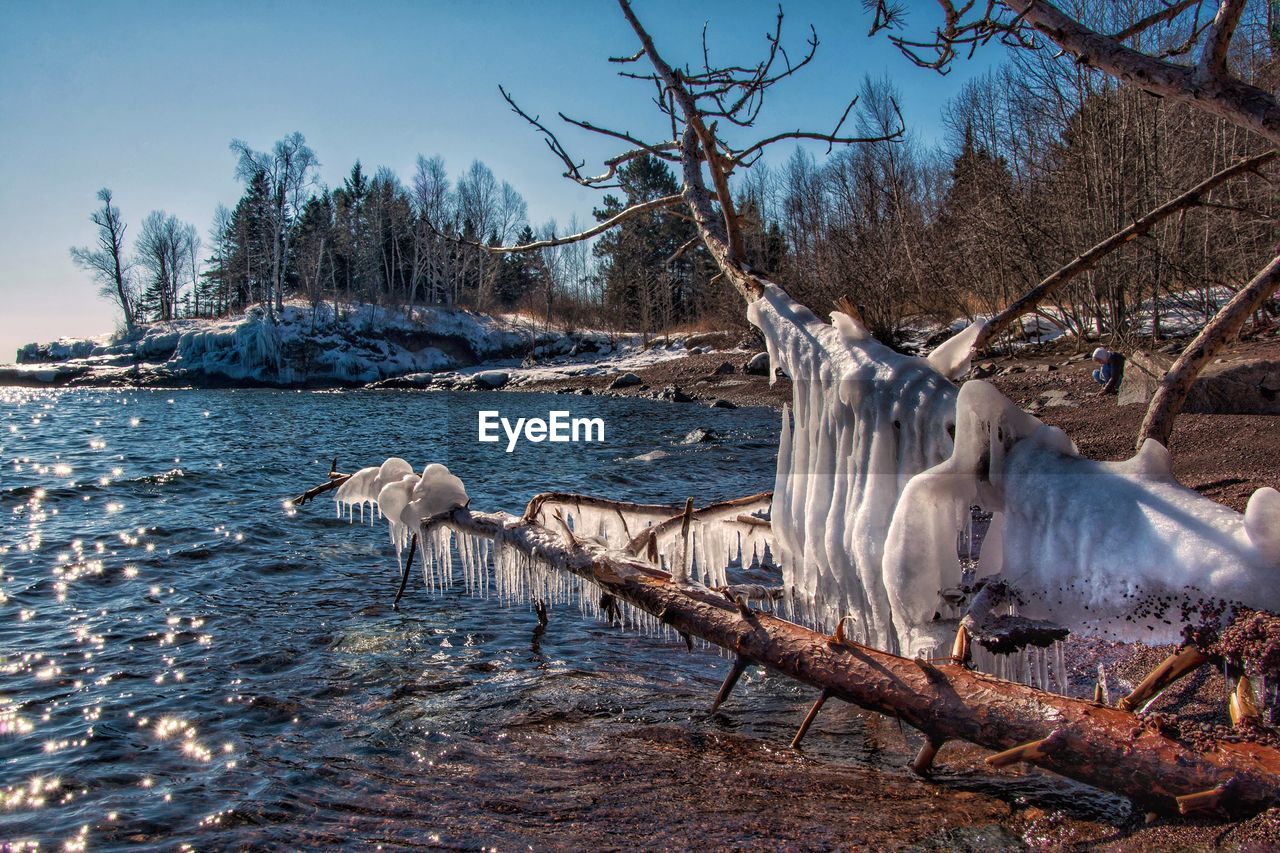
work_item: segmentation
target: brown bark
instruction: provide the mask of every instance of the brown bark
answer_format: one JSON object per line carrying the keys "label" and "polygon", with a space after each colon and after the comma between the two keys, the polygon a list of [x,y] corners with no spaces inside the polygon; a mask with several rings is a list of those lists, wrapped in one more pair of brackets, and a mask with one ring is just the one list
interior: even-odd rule
{"label": "brown bark", "polygon": [[1193,672],[1210,659],[1206,654],[1194,646],[1187,646],[1165,660],[1143,679],[1131,693],[1117,701],[1116,706],[1125,711],[1136,711],[1178,680]]}
{"label": "brown bark", "polygon": [[312,488],[297,497],[292,499],[291,503],[296,506],[300,506],[313,499],[319,495],[337,488],[347,481],[351,475],[347,474],[339,474],[331,472],[329,481],[321,485]]}
{"label": "brown bark", "polygon": [[1146,439],[1151,438],[1168,447],[1175,419],[1201,370],[1210,362],[1228,340],[1241,329],[1246,321],[1280,286],[1280,256],[1277,256],[1251,281],[1234,296],[1200,332],[1164,376],[1150,403],[1138,436],[1136,446],[1139,450]]}
{"label": "brown bark", "polygon": [[1199,204],[1211,190],[1241,174],[1255,171],[1276,157],[1277,151],[1269,151],[1240,161],[1212,175],[1194,187],[1145,214],[1130,225],[1100,242],[1051,274],[992,318],[976,339],[973,348],[975,352],[980,352],[1012,323],[1039,304],[1061,286],[1092,267],[1109,254],[1129,242],[1148,233],[1152,227],[1173,214]]}
{"label": "brown bark", "polygon": [[[1159,95],[1179,100],[1245,128],[1256,131],[1280,146],[1280,104],[1272,93],[1225,74],[1219,58],[1226,52],[1215,44],[1223,34],[1229,42],[1233,27],[1217,27],[1211,32],[1206,57],[1209,61],[1197,68],[1178,65],[1148,55],[1128,47],[1117,40],[1089,29],[1045,0],[1002,0],[1027,24],[1054,42],[1082,64],[1098,68],[1108,74]],[[1239,5],[1232,0],[1223,0],[1223,8]],[[1230,9],[1223,21],[1229,23]]]}
{"label": "brown bark", "polygon": [[[924,732],[932,744],[958,738],[1000,752],[1020,748],[1014,756],[1085,783],[1134,798],[1152,810],[1177,812],[1178,798],[1222,788],[1213,804],[1232,813],[1252,813],[1280,802],[1280,752],[1260,745],[1223,743],[1206,752],[1195,751],[1149,727],[1131,713],[1014,684],[955,665],[932,665],[830,637],[722,598],[700,587],[682,585],[640,560],[577,541],[568,544],[545,528],[502,514],[474,514],[460,508],[439,522],[460,532],[501,541],[555,567],[591,580],[608,594],[654,616],[681,633],[699,637],[736,653],[735,672],[743,662],[763,665],[860,707],[894,717]],[[719,701],[728,697],[732,679],[726,679]]]}

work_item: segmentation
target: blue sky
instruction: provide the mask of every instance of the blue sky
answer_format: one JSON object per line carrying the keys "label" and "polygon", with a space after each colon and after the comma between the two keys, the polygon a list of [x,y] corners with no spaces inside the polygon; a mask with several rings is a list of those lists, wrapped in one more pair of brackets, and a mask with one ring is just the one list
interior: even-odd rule
{"label": "blue sky", "polygon": [[[530,111],[554,118],[556,109],[639,134],[662,132],[644,84],[618,79],[605,57],[634,52],[636,39],[609,0],[520,2],[203,2],[9,2],[0,39],[0,361],[8,361],[22,342],[109,331],[115,323],[111,307],[69,259],[68,247],[92,242],[95,230],[88,220],[99,187],[111,187],[133,235],[149,210],[163,209],[195,224],[203,237],[219,202],[233,205],[240,193],[228,144],[235,137],[262,149],[289,132],[301,130],[320,158],[322,180],[337,185],[358,157],[369,171],[386,165],[407,179],[418,154],[443,156],[452,176],[478,157],[525,195],[533,221],[587,219],[598,195],[570,184],[537,138],[503,103],[496,87],[504,83]],[[808,23],[816,26],[822,45],[812,67],[774,91],[761,131],[830,126],[865,74],[889,75],[900,89],[907,122],[926,142],[937,136],[940,106],[969,78],[999,59],[996,48],[944,78],[912,66],[882,38],[867,39],[868,17],[857,2],[795,1],[784,4],[793,53],[802,50]],[[702,22],[708,22],[714,59],[748,61],[756,57],[777,8],[775,3],[636,0],[635,7],[669,60],[697,60]],[[608,147],[567,131],[561,138],[589,158],[607,153]],[[936,4],[915,1],[922,22]]]}

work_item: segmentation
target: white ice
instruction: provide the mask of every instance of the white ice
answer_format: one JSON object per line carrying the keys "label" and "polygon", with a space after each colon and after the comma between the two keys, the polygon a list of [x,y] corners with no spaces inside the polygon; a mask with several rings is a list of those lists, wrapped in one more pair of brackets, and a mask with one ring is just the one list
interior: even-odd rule
{"label": "white ice", "polygon": [[[1264,488],[1255,494],[1243,516],[1176,483],[1164,448],[1152,442],[1126,463],[1101,463],[1080,458],[1066,435],[1022,411],[986,382],[970,381],[959,390],[947,379],[964,374],[977,324],[946,343],[926,361],[898,354],[876,342],[856,320],[838,312],[827,325],[772,285],[750,308],[749,319],[764,332],[772,363],[793,379],[793,406],[784,411],[772,519],[794,611],[801,620],[830,627],[841,617],[852,617],[863,640],[908,654],[929,653],[950,642],[954,627],[936,624],[940,592],[962,581],[955,543],[973,504],[995,513],[978,566],[980,576],[999,574],[1027,598],[1024,615],[1049,619],[1076,632],[1163,643],[1179,638],[1183,609],[1211,596],[1272,610],[1280,605],[1280,493]],[[1035,654],[999,664],[1040,681]]]}

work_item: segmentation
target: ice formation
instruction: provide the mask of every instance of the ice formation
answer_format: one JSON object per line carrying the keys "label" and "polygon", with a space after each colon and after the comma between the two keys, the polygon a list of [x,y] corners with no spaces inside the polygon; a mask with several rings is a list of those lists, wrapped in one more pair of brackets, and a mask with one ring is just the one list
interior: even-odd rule
{"label": "ice formation", "polygon": [[[861,324],[845,314],[833,314],[833,324],[826,324],[775,286],[766,285],[765,295],[750,306],[748,317],[764,334],[771,362],[793,380],[793,402],[784,412],[771,517],[792,610],[799,620],[832,628],[843,617],[852,617],[851,635],[882,648],[896,650],[898,635],[882,568],[884,541],[898,498],[912,476],[945,460],[951,453],[957,388],[929,361],[899,354],[875,340]],[[967,370],[967,351],[940,355],[938,362],[953,376]]]}
{"label": "ice formation", "polygon": [[[901,355],[876,341],[856,319],[837,312],[827,324],[771,284],[749,309],[749,317],[764,333],[771,363],[793,379],[793,403],[784,410],[773,500],[728,504],[692,517],[687,538],[672,506],[617,506],[570,497],[548,497],[534,511],[539,528],[508,526],[493,546],[435,525],[421,547],[427,585],[443,589],[453,583],[452,547],[457,549],[468,591],[596,608],[582,580],[506,546],[502,536],[551,535],[560,520],[577,536],[616,550],[631,546],[682,581],[717,586],[727,582],[726,568],[777,559],[782,568],[787,610],[796,620],[830,629],[844,621],[846,634],[892,652],[933,655],[948,647],[966,602],[949,595],[964,582],[998,576],[1018,590],[1022,615],[1051,621],[1075,632],[1158,642],[1178,640],[1183,623],[1210,599],[1280,610],[1280,491],[1260,489],[1243,516],[1176,483],[1166,450],[1152,442],[1124,463],[1083,460],[1065,434],[1017,408],[992,385],[974,380],[958,389],[950,380],[967,373],[970,345],[982,326],[972,325],[925,359]],[[390,522],[397,547],[426,520],[468,503],[464,485],[443,466],[429,464],[419,479],[402,459],[361,470],[336,493],[340,508],[378,504]],[[981,668],[1044,687],[1067,688],[1060,648],[1032,649],[1002,657],[975,648],[975,661]],[[970,530],[974,506],[994,514],[976,565],[961,565],[956,537]],[[653,627],[639,614],[629,615],[635,625]]]}
{"label": "ice formation", "polygon": [[691,581],[712,587],[723,586],[729,582],[727,572],[730,567],[746,568],[771,562],[774,546],[769,526],[761,516],[769,510],[769,501],[765,497],[749,503],[734,502],[701,511],[691,519],[687,544],[683,533],[679,509],[667,506],[629,506],[624,510],[577,498],[565,498],[541,501],[533,518],[544,526],[554,527],[555,513],[559,512],[576,535],[615,549],[624,548],[644,532],[652,533],[652,549],[646,541],[642,554],[656,554],[658,565],[682,581]]}
{"label": "ice formation", "polygon": [[423,473],[410,494],[410,500],[400,513],[399,522],[414,531],[424,522],[458,507],[466,507],[470,500],[461,479],[451,473],[446,466],[433,462],[425,467]]}
{"label": "ice formation", "polygon": [[379,507],[379,497],[383,488],[413,473],[412,466],[405,460],[398,457],[390,457],[379,466],[360,469],[338,488],[334,497],[340,516],[344,508],[350,518],[358,506],[361,520],[364,518],[364,509],[367,504],[371,508],[370,519],[373,520],[373,511]]}
{"label": "ice formation", "polygon": [[[1205,600],[1220,599],[1268,609],[1280,607],[1280,493],[1264,488],[1255,494],[1243,516],[1176,483],[1165,448],[1151,441],[1133,459],[1115,464],[1081,459],[1066,435],[1022,411],[987,382],[971,381],[958,390],[949,380],[967,372],[969,347],[980,328],[976,323],[923,360],[900,355],[875,341],[855,319],[837,312],[828,326],[772,285],[763,296],[750,307],[749,318],[764,332],[772,363],[793,379],[793,406],[784,414],[772,517],[791,603],[800,619],[831,627],[842,617],[850,618],[870,644],[908,654],[931,654],[950,643],[956,626],[938,618],[946,608],[940,595],[963,580],[955,544],[975,505],[995,514],[977,565],[977,577],[1000,575],[1023,595],[1022,615],[1047,619],[1077,632],[1159,642],[1177,641],[1183,623]],[[991,661],[1024,679],[1045,682],[1043,654],[1034,650],[1011,661]]]}
{"label": "ice formation", "polygon": [[1264,488],[1255,493],[1244,516],[1175,482],[1167,449],[1150,439],[1134,457],[1122,462],[1097,462],[1080,457],[1066,435],[1019,410],[987,382],[971,381],[958,394],[955,450],[948,460],[914,477],[904,492],[887,537],[884,568],[895,613],[901,615],[904,652],[927,652],[950,641],[931,625],[938,590],[957,585],[961,576],[950,543],[972,504],[996,513],[980,563],[979,576],[998,574],[1021,592],[1021,615],[1050,620],[1082,633],[1159,643],[1177,642],[1186,619],[1198,616],[1206,602],[1237,602],[1272,610],[1280,608],[1280,546],[1280,493]]}

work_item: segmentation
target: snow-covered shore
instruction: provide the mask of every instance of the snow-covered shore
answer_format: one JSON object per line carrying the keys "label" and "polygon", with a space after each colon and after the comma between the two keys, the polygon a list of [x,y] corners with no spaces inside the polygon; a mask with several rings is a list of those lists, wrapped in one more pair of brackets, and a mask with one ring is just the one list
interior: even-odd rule
{"label": "snow-covered shore", "polygon": [[151,324],[128,333],[85,338],[64,338],[48,344],[28,344],[17,352],[17,365],[0,365],[0,384],[67,386],[244,386],[305,387],[387,385],[403,387],[496,387],[625,372],[711,348],[698,340],[717,336],[676,336],[648,346],[640,335],[556,328],[519,315],[492,316],[458,309],[421,308],[409,319],[401,312],[368,305],[349,305],[337,319],[332,306],[291,303],[273,323],[259,306],[241,315],[214,320],[191,319]]}

